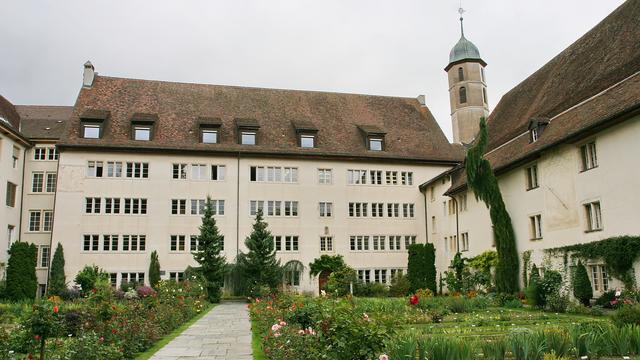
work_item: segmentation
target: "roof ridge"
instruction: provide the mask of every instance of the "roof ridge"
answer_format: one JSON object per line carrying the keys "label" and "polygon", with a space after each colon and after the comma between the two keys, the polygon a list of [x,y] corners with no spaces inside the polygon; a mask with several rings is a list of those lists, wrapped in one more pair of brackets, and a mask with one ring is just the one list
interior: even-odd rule
{"label": "roof ridge", "polygon": [[114,79],[132,81],[151,82],[184,85],[192,85],[212,87],[223,87],[244,89],[276,91],[289,92],[297,92],[312,93],[325,94],[346,95],[368,97],[373,97],[388,98],[408,100],[413,100],[417,101],[416,97],[401,96],[387,95],[371,94],[355,93],[319,90],[290,89],[282,88],[276,88],[253,86],[230,85],[226,84],[213,84],[192,82],[160,80],[154,79],[147,79],[111,76],[107,76],[96,74],[96,77],[101,78]]}

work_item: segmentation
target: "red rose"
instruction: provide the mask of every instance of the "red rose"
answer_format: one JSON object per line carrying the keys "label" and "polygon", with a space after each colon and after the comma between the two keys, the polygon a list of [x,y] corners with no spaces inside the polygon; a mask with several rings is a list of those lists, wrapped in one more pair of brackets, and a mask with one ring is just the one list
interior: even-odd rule
{"label": "red rose", "polygon": [[112,329],[111,333],[112,331],[112,334],[116,334],[117,333],[117,329]]}
{"label": "red rose", "polygon": [[37,342],[40,338],[40,336],[39,335],[35,335],[34,338]]}
{"label": "red rose", "polygon": [[56,315],[59,311],[59,307],[58,306],[55,306],[53,307],[53,311]]}
{"label": "red rose", "polygon": [[30,353],[29,352],[28,357],[29,359],[33,359],[33,355]]}
{"label": "red rose", "polygon": [[418,303],[418,299],[419,301],[417,294],[416,296],[415,294],[410,297],[410,304],[413,305],[417,305]]}

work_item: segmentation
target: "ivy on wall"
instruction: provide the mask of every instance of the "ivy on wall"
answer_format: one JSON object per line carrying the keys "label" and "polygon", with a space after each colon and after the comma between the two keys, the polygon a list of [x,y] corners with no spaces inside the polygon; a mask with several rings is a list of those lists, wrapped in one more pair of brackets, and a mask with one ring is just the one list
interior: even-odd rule
{"label": "ivy on wall", "polygon": [[324,254],[320,258],[316,258],[313,262],[309,263],[310,271],[310,276],[317,276],[324,271],[331,273],[337,271],[346,267],[346,263],[341,255],[336,255],[332,256]]}
{"label": "ivy on wall", "polygon": [[474,192],[476,199],[482,200],[489,209],[491,218],[498,256],[495,279],[498,292],[507,293],[513,293],[518,291],[519,287],[518,271],[513,270],[519,268],[519,263],[513,227],[499,188],[498,183],[490,163],[484,157],[488,140],[486,122],[483,116],[480,121],[480,131],[475,145],[468,149],[465,161],[465,165],[468,185]]}
{"label": "ivy on wall", "polygon": [[636,284],[633,269],[633,265],[640,255],[640,236],[619,236],[593,242],[573,245],[544,250],[550,254],[555,255],[562,253],[564,259],[567,259],[568,255],[585,260],[603,260],[609,272],[612,276],[621,280],[624,284],[626,288],[634,288]]}

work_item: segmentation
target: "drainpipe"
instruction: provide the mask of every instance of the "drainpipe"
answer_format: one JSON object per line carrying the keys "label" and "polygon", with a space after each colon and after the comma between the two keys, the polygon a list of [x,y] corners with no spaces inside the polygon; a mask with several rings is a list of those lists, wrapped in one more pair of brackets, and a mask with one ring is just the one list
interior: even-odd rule
{"label": "drainpipe", "polygon": [[424,198],[424,202],[425,222],[425,237],[426,243],[429,243],[428,230],[428,216],[427,205],[427,201],[426,188],[425,191],[420,191],[422,194]]}
{"label": "drainpipe", "polygon": [[236,181],[237,185],[236,190],[236,264],[237,262],[237,257],[239,254],[239,223],[240,211],[239,213],[240,201],[239,191],[240,187],[240,160],[241,154],[239,151],[237,154],[237,172]]}

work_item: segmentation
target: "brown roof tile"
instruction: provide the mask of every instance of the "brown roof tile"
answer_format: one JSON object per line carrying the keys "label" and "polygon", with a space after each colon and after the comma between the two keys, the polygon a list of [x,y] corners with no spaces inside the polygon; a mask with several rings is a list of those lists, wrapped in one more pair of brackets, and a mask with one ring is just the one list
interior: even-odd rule
{"label": "brown roof tile", "polygon": [[21,118],[21,131],[25,137],[32,139],[58,139],[64,131],[65,126],[73,111],[73,106],[47,106],[25,105],[16,105],[16,109]]}
{"label": "brown roof tile", "polygon": [[[410,161],[454,162],[462,159],[460,148],[449,143],[429,111],[414,99],[405,98],[307,91],[268,89],[153,81],[97,76],[92,88],[83,88],[80,93],[71,120],[61,144],[69,146],[90,146],[124,148],[237,152],[294,155],[342,156],[357,158],[399,159]],[[105,124],[104,136],[98,140],[82,139],[79,133],[79,115],[90,109],[109,110],[111,115]],[[131,139],[129,121],[134,113],[158,114],[153,141],[143,143]],[[220,144],[199,144],[197,131],[200,117],[215,117],[221,119]],[[358,128],[359,124],[385,130],[385,152],[368,151]],[[247,122],[239,119],[252,119],[251,124],[259,124],[258,146],[237,145],[236,121]],[[291,122],[303,122],[318,129],[317,147],[312,149],[298,148],[295,129]]]}
{"label": "brown roof tile", "polygon": [[20,126],[20,117],[14,105],[1,95],[0,97],[0,117],[3,119],[0,119],[6,125],[8,125],[15,131],[19,130]]}

